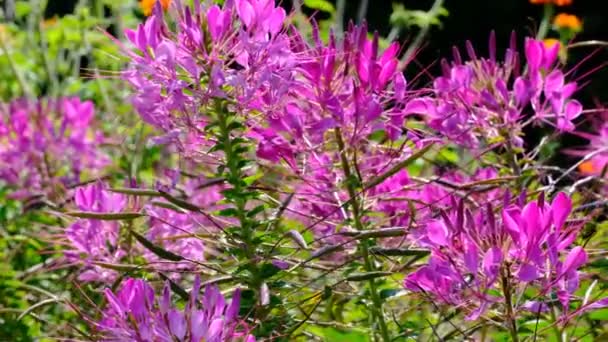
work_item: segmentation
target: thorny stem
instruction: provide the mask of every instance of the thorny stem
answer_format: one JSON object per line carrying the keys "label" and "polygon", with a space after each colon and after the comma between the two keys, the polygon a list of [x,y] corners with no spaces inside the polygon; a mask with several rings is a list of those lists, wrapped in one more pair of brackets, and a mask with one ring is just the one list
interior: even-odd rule
{"label": "thorny stem", "polygon": [[[242,194],[247,191],[243,181],[244,176],[240,164],[241,160],[234,150],[235,146],[231,133],[229,115],[226,111],[221,102],[217,100],[215,109],[217,118],[217,123],[220,133],[218,137],[225,155],[225,168],[224,172],[227,183],[231,185],[235,194]],[[258,270],[256,252],[256,247],[254,243],[254,225],[251,219],[247,217],[247,210],[246,208],[247,200],[246,196],[231,197],[230,200],[235,207],[236,213],[236,217],[239,221],[240,227],[240,231],[239,236],[243,242],[245,255],[248,261],[252,276],[249,280],[249,285],[250,289],[257,293],[259,290],[261,283]]]}
{"label": "thorny stem", "polygon": [[508,271],[505,266],[502,270],[502,283],[503,293],[505,300],[505,304],[507,312],[507,316],[508,328],[510,332],[511,336],[513,342],[518,342],[519,340],[517,330],[518,332],[517,326],[516,319],[514,315],[511,290],[509,279]]}
{"label": "thorny stem", "polygon": [[[350,168],[347,157],[344,143],[340,129],[336,127],[335,131],[336,139],[340,153],[340,157],[343,171],[346,179],[345,181],[350,198],[351,203],[350,208],[352,208],[353,220],[358,231],[363,231],[364,229],[362,222],[361,212],[361,208],[353,182],[353,175]],[[371,277],[368,281],[370,289],[370,296],[373,304],[371,310],[374,317],[380,328],[380,332],[383,341],[387,342],[391,340],[387,325],[384,319],[382,308],[382,302],[378,294],[375,279]],[[366,238],[361,241],[360,246],[364,262],[364,267],[367,272],[374,272],[375,268],[369,253],[369,246],[370,240]]]}

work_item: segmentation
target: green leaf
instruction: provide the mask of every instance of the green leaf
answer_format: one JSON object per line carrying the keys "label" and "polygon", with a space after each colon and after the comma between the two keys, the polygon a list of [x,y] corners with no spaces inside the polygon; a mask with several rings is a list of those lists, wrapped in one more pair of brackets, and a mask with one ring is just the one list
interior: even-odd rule
{"label": "green leaf", "polygon": [[218,214],[219,216],[228,217],[238,217],[239,212],[238,212],[236,208],[226,208],[219,211],[218,210]]}
{"label": "green leaf", "polygon": [[157,197],[161,196],[161,193],[155,190],[151,189],[126,188],[112,188],[108,191],[129,195],[140,196],[144,196]]}
{"label": "green leaf", "polygon": [[111,221],[130,220],[145,216],[144,214],[136,212],[131,212],[109,213],[85,212],[76,211],[74,212],[66,212],[66,215],[74,217],[82,218],[87,219],[106,220]]}
{"label": "green leaf", "polygon": [[345,279],[348,281],[361,281],[373,279],[388,276],[393,274],[393,272],[377,271],[371,271],[373,272],[357,273],[352,274]]}
{"label": "green leaf", "polygon": [[588,316],[590,319],[595,320],[601,320],[603,321],[608,320],[608,308],[605,309],[595,310],[589,313]]}
{"label": "green leaf", "polygon": [[411,164],[420,158],[429,150],[434,146],[433,141],[427,145],[414,153],[409,157],[403,161],[394,166],[382,175],[378,176],[370,181],[365,185],[365,189],[369,189],[383,182],[388,178],[394,175],[404,168]]}
{"label": "green leaf", "polygon": [[166,250],[161,247],[156,245],[135,231],[131,230],[130,232],[142,245],[155,254],[161,258],[172,261],[180,261],[185,259],[183,257]]}
{"label": "green leaf", "polygon": [[23,18],[27,16],[31,13],[32,9],[32,5],[29,2],[25,1],[17,1],[15,4],[15,16],[18,18]]}
{"label": "green leaf", "polygon": [[261,265],[260,270],[260,275],[261,279],[267,279],[273,276],[278,273],[281,270],[273,264],[271,263],[265,263]]}
{"label": "green leaf", "polygon": [[335,12],[335,9],[332,3],[328,1],[324,0],[304,0],[304,5],[309,8],[317,10],[324,12],[333,13]]}
{"label": "green leaf", "polygon": [[186,291],[180,286],[161,272],[159,272],[159,276],[164,280],[169,282],[170,287],[172,291],[180,296],[184,301],[188,301],[190,297]]}
{"label": "green leaf", "polygon": [[324,341],[337,341],[360,342],[369,342],[371,336],[369,332],[358,330],[340,330],[336,328],[331,327],[327,327],[309,326],[307,330],[316,335],[320,337]]}

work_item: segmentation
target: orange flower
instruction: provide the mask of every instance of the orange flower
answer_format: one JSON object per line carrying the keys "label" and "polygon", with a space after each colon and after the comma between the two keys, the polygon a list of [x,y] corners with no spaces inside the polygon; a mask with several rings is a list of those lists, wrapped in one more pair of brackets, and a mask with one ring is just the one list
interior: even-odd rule
{"label": "orange flower", "polygon": [[578,166],[579,171],[584,174],[592,174],[596,173],[596,170],[594,165],[592,161],[589,160],[582,163]]}
{"label": "orange flower", "polygon": [[44,29],[54,26],[58,21],[57,16],[53,16],[53,17],[46,19],[41,23],[42,28],[46,28]]}
{"label": "orange flower", "polygon": [[530,0],[528,1],[532,4],[550,4],[552,3],[556,5],[557,6],[566,6],[572,4],[572,0]]}
{"label": "orange flower", "polygon": [[570,5],[572,4],[572,0],[553,0],[554,4],[558,6],[565,6]]}
{"label": "orange flower", "polygon": [[[139,4],[145,16],[147,16],[151,15],[155,4],[156,0],[141,0]],[[172,0],[160,0],[163,10],[167,10],[170,5],[171,1]]]}
{"label": "orange flower", "polygon": [[560,13],[554,18],[553,25],[558,28],[564,28],[569,29],[576,32],[580,31],[582,28],[582,21],[575,15],[564,13]]}

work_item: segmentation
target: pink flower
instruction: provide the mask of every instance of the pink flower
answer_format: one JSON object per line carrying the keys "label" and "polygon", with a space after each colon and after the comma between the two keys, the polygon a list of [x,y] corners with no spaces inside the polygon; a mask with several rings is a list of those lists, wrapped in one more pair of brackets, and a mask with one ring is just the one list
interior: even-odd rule
{"label": "pink flower", "polygon": [[0,179],[6,182],[12,189],[20,189],[15,194],[18,198],[36,195],[46,195],[54,199],[62,194],[62,189],[80,183],[83,173],[90,177],[97,176],[110,161],[100,148],[100,144],[105,140],[103,134],[94,128],[94,108],[92,103],[88,101],[83,102],[76,98],[62,98],[55,100],[42,100],[38,102],[31,102],[24,100],[15,101],[0,108],[3,119],[0,119]]}
{"label": "pink flower", "polygon": [[[126,252],[120,244],[120,224],[115,221],[105,221],[90,219],[78,219],[65,229],[64,235],[69,245],[64,252],[68,261],[82,263],[83,268],[79,276],[79,280],[87,282],[93,281],[110,283],[117,278],[119,272],[93,264],[99,262],[114,264],[121,263],[122,258],[126,257]],[[93,183],[93,184],[78,188],[75,195],[75,203],[79,210],[87,212],[108,213],[114,213],[122,211],[126,206],[126,198],[122,195],[107,191],[107,187],[102,183]]]}
{"label": "pink flower", "polygon": [[[432,252],[430,262],[405,278],[405,287],[414,292],[423,291],[442,302],[467,308],[473,319],[492,306],[504,304],[504,298],[498,295],[506,288],[514,292],[514,298],[525,298],[524,289],[535,286],[542,295],[536,299],[536,308],[543,300],[550,301],[550,293],[556,293],[567,313],[570,298],[578,288],[579,268],[587,262],[586,252],[579,246],[571,247],[580,227],[566,224],[566,220],[572,209],[571,199],[561,192],[555,198],[551,204],[544,203],[542,199],[519,206],[509,206],[502,211],[502,219],[495,217],[491,205],[483,212],[467,211],[462,201],[457,210],[443,215],[443,219],[428,223],[422,230],[425,236],[419,243],[430,248]],[[525,305],[518,309],[528,310]]]}
{"label": "pink flower", "polygon": [[240,292],[238,288],[234,293],[231,303],[226,303],[224,297],[215,286],[206,287],[202,299],[197,298],[200,287],[200,281],[197,276],[189,301],[183,309],[177,309],[171,304],[170,285],[166,283],[161,298],[156,298],[154,290],[145,280],[129,278],[125,280],[119,291],[115,293],[108,289],[104,291],[108,305],[104,311],[102,320],[95,324],[103,335],[103,341],[121,341],[125,340],[144,341],[200,341],[213,342],[236,341],[255,341],[254,337],[246,332],[246,326],[237,318],[240,304]]}

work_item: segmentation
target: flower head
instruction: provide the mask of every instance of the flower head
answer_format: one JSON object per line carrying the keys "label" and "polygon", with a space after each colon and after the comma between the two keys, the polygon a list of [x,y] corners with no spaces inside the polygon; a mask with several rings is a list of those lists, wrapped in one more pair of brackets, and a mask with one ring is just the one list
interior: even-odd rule
{"label": "flower head", "polygon": [[124,341],[128,340],[169,342],[176,341],[203,341],[210,342],[241,341],[254,342],[255,338],[247,333],[242,322],[237,318],[240,304],[240,291],[235,290],[231,303],[227,303],[217,287],[210,286],[205,289],[202,298],[199,298],[200,282],[197,276],[189,301],[183,309],[179,309],[171,304],[170,284],[166,284],[160,297],[156,297],[154,290],[145,280],[130,278],[124,281],[120,290],[115,293],[108,289],[104,291],[108,304],[104,311],[102,320],[95,324],[103,335],[103,341]]}
{"label": "flower head", "polygon": [[554,17],[553,24],[557,29],[566,29],[570,30],[574,32],[579,32],[582,28],[582,21],[575,15],[565,13],[561,13]]}
{"label": "flower head", "polygon": [[565,6],[570,5],[572,4],[572,0],[529,0],[531,4],[553,4],[557,6]]}
{"label": "flower head", "polygon": [[167,10],[171,4],[171,0],[142,0],[138,3],[143,12],[145,16],[150,16],[152,13],[155,5],[157,1],[159,1],[163,9],[163,10]]}
{"label": "flower head", "polygon": [[[575,128],[573,122],[582,112],[582,107],[579,101],[569,99],[577,88],[575,83],[566,83],[564,74],[556,65],[559,48],[559,44],[547,48],[543,42],[528,38],[525,42],[525,56],[528,67],[523,72],[520,67],[520,58],[517,52],[514,37],[503,61],[498,61],[495,52],[495,40],[492,34],[490,41],[490,58],[478,58],[470,43],[466,46],[470,61],[464,62],[458,50],[454,49],[454,60],[451,64],[443,62],[444,75],[434,81],[433,96],[419,97],[409,102],[405,109],[407,114],[417,113],[423,115],[429,125],[451,141],[473,147],[509,142],[516,147],[524,143],[521,137],[524,119],[531,115],[538,121],[550,122],[561,131],[571,131]],[[528,113],[528,108],[532,108],[532,113]]]}
{"label": "flower head", "polygon": [[[126,254],[120,243],[120,226],[118,222],[89,219],[79,219],[66,228],[64,233],[68,246],[64,252],[68,261],[82,264],[83,268],[78,280],[87,282],[91,281],[108,282],[114,281],[118,275],[116,271],[96,265],[96,261],[110,264],[119,263]],[[108,191],[105,184],[98,182],[76,189],[75,196],[75,203],[79,211],[101,213],[114,213],[122,211],[128,205],[125,196]]]}
{"label": "flower head", "polygon": [[19,100],[0,106],[0,179],[16,190],[12,196],[23,197],[43,194],[52,198],[61,194],[63,188],[73,186],[81,181],[82,175],[93,177],[98,175],[110,159],[98,148],[104,140],[103,134],[94,128],[94,107],[91,101],[82,101],[77,98],[62,98],[55,100],[43,100],[36,102]]}
{"label": "flower head", "polygon": [[[443,219],[431,222],[424,229],[424,237],[418,242],[431,248],[432,254],[428,264],[408,276],[405,281],[405,287],[413,291],[422,291],[442,302],[464,306],[468,310],[470,319],[474,319],[491,307],[499,304],[505,299],[495,294],[505,291],[523,291],[524,285],[537,288],[537,301],[550,300],[550,293],[556,293],[567,314],[570,300],[578,288],[579,278],[578,270],[587,260],[585,251],[580,247],[571,247],[581,225],[569,225],[566,221],[572,209],[572,202],[565,194],[559,193],[550,205],[541,199],[521,206],[511,205],[502,210],[502,217],[495,217],[492,206],[488,206],[486,211],[472,212],[465,210],[462,202],[456,211],[443,215]],[[518,299],[524,293],[516,293]],[[515,310],[527,310],[524,306]]]}

